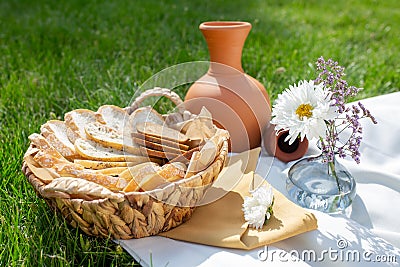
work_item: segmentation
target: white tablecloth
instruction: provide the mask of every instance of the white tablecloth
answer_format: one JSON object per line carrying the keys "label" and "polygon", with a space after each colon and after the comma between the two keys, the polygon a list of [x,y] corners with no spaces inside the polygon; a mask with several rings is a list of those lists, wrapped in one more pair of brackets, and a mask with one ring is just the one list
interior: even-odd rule
{"label": "white tablecloth", "polygon": [[[367,120],[363,120],[364,136],[361,148],[361,163],[357,164],[350,159],[341,161],[355,177],[357,184],[357,195],[351,208],[344,214],[332,216],[319,212],[313,211],[318,220],[318,230],[302,234],[268,246],[248,251],[220,248],[178,241],[158,236],[139,239],[117,241],[143,266],[209,266],[254,266],[283,265],[314,266],[327,266],[336,264],[356,266],[366,265],[399,266],[400,260],[400,92],[363,100],[362,102],[378,120],[378,124],[374,125]],[[285,187],[285,182],[288,169],[293,162],[286,164],[266,155],[264,151],[259,159],[256,172],[263,176],[279,191],[288,196]],[[316,147],[311,146],[307,154],[318,154]]]}

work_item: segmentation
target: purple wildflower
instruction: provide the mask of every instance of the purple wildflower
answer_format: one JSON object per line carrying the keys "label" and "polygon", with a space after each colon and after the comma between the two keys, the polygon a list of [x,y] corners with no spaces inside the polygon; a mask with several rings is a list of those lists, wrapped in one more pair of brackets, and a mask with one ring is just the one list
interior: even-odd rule
{"label": "purple wildflower", "polygon": [[[376,120],[360,101],[357,105],[353,105],[350,107],[345,105],[349,97],[356,96],[361,89],[354,86],[349,86],[347,82],[343,78],[345,75],[345,68],[341,66],[336,62],[331,59],[326,60],[322,57],[319,57],[316,63],[316,67],[317,71],[320,71],[314,82],[317,84],[321,83],[331,91],[331,95],[332,105],[337,107],[338,116],[336,120],[326,121],[327,129],[325,139],[320,139],[322,152],[327,162],[333,162],[335,153],[342,158],[350,155],[358,164],[360,161],[360,155],[359,148],[361,144],[363,130],[359,120],[365,118],[369,118],[375,125],[377,122]],[[350,128],[350,135],[345,142],[339,140],[339,136],[346,128]]]}

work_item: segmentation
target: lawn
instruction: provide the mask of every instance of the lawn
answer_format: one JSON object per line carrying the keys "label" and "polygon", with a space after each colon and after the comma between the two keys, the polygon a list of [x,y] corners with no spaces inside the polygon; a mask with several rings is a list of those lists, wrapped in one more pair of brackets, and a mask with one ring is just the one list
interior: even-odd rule
{"label": "lawn", "polygon": [[[130,266],[136,264],[132,258],[110,240],[91,238],[65,224],[62,219],[49,210],[44,201],[38,198],[21,172],[22,156],[27,147],[29,134],[38,131],[41,124],[50,119],[62,118],[64,113],[76,108],[94,109],[103,104],[128,105],[134,93],[152,75],[168,67],[181,63],[208,59],[207,46],[197,26],[202,22],[210,20],[242,20],[252,22],[253,28],[246,42],[243,53],[243,67],[246,72],[260,80],[265,86],[272,100],[285,88],[301,79],[312,79],[316,76],[313,64],[320,55],[337,60],[346,67],[348,82],[364,89],[358,98],[364,98],[399,91],[400,85],[399,49],[400,45],[400,7],[397,0],[367,1],[336,0],[328,1],[307,0],[251,1],[192,1],[101,1],[0,0],[0,176],[0,266]],[[180,88],[179,92],[183,97],[186,88]]]}

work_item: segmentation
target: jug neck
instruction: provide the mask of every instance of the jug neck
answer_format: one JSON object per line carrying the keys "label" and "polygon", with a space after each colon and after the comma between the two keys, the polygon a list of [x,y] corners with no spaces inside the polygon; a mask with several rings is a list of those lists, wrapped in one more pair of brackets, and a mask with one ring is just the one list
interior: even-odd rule
{"label": "jug neck", "polygon": [[242,50],[246,39],[251,29],[251,24],[247,22],[223,21],[217,21],[213,22],[203,22],[199,27],[205,38],[208,46],[211,64],[209,72],[218,73],[225,71],[222,65],[226,65],[238,71],[243,73],[243,70],[241,62],[242,54]]}

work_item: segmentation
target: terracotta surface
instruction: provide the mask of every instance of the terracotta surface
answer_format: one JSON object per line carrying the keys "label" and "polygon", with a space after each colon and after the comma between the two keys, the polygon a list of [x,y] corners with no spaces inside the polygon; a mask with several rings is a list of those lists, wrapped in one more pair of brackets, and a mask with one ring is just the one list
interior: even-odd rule
{"label": "terracotta surface", "polygon": [[268,124],[263,135],[263,145],[269,155],[274,156],[283,162],[287,162],[299,159],[304,156],[308,149],[308,141],[306,137],[302,142],[296,141],[291,145],[288,144],[288,142],[284,142],[284,140],[287,135],[288,131],[283,131],[276,135],[276,131],[274,129],[275,125],[271,124]]}
{"label": "terracotta surface", "polygon": [[194,113],[199,113],[202,106],[206,106],[211,112],[216,123],[228,130],[231,136],[231,151],[236,152],[240,152],[257,147],[261,145],[261,133],[269,121],[271,111],[269,97],[263,85],[255,79],[244,73],[241,62],[242,52],[243,47],[248,34],[251,28],[251,24],[246,22],[206,22],[201,24],[199,28],[202,32],[207,42],[209,50],[211,63],[208,72],[190,87],[185,98],[185,107]]}

